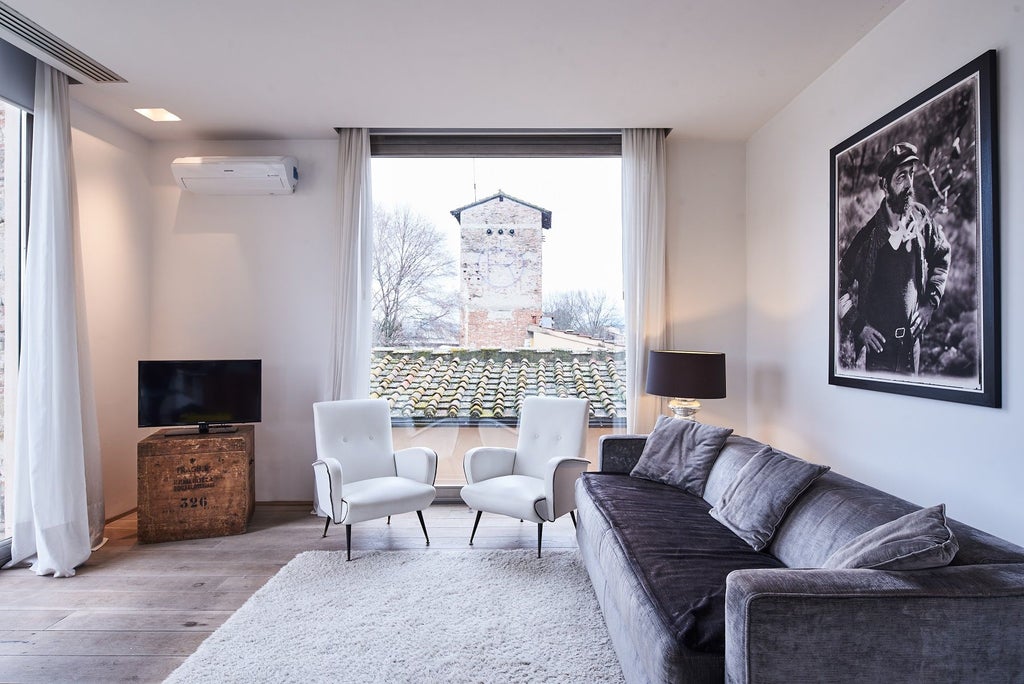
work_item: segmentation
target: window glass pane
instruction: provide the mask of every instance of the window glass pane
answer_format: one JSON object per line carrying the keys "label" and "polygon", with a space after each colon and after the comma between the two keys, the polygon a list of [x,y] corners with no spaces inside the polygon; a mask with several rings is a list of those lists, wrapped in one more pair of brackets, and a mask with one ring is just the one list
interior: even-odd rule
{"label": "window glass pane", "polygon": [[21,258],[21,205],[22,187],[21,183],[22,155],[21,134],[24,115],[22,111],[0,100],[0,538],[10,537],[8,526],[10,501],[7,490],[9,470],[8,465],[13,457],[13,445],[8,438],[14,415],[14,390],[16,386],[16,376],[18,327],[19,280]]}
{"label": "window glass pane", "polygon": [[515,446],[517,412],[524,396],[585,396],[591,401],[590,457],[596,457],[597,437],[625,426],[625,396],[621,248],[621,165],[619,157],[559,158],[374,158],[372,163],[375,212],[374,343],[370,393],[391,403],[396,447],[427,446],[439,451],[438,486],[463,484],[462,458],[466,450],[479,445]]}

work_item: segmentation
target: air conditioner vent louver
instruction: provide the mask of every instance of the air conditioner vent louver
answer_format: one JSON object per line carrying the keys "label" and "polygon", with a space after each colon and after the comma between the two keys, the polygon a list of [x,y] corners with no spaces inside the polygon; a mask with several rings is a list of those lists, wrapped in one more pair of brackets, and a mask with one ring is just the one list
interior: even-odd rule
{"label": "air conditioner vent louver", "polygon": [[70,69],[100,83],[120,83],[127,82],[122,77],[70,45],[2,2],[0,2],[0,34],[5,31]]}

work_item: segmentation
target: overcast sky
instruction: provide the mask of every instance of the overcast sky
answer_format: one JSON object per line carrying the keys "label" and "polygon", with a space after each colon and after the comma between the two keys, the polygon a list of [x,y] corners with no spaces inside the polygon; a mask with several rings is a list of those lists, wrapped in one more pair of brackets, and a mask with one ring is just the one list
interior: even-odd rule
{"label": "overcast sky", "polygon": [[374,201],[387,207],[405,204],[429,219],[449,237],[452,253],[457,256],[459,248],[459,224],[449,212],[500,191],[553,212],[551,229],[545,232],[543,258],[544,296],[559,291],[578,289],[605,291],[613,301],[620,302],[622,295],[621,236],[621,160],[617,158],[557,159],[428,159],[376,158],[372,160]]}

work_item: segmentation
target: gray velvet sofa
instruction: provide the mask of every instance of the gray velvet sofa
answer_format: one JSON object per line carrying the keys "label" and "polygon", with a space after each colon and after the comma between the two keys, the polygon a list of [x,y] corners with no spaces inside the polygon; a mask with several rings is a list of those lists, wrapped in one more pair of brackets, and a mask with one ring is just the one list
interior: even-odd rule
{"label": "gray velvet sofa", "polygon": [[[729,436],[712,469],[702,498],[665,485],[628,476],[643,450],[645,436],[605,436],[599,446],[599,472],[585,474],[577,482],[578,542],[628,683],[634,682],[1024,682],[1024,548],[949,519],[960,549],[948,566],[924,570],[820,569],[832,552],[857,536],[920,507],[830,471],[815,480],[791,506],[763,553],[748,549],[750,565],[719,578],[686,599],[686,590],[706,567],[712,576],[718,547],[733,547],[729,530],[705,512],[716,503],[741,467],[765,445],[736,435]],[[712,622],[716,608],[724,613],[724,642],[700,633],[700,621]],[[679,518],[678,503],[690,512]]]}

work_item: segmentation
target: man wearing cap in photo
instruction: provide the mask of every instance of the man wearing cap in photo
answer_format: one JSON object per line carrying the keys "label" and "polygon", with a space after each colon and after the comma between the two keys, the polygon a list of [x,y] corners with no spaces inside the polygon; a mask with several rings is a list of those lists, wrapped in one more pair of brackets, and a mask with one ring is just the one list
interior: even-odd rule
{"label": "man wearing cap in photo", "polygon": [[917,375],[920,362],[920,339],[943,295],[950,263],[950,246],[940,226],[933,221],[925,207],[914,201],[914,176],[919,159],[917,147],[908,142],[901,142],[888,149],[878,167],[879,186],[885,195],[876,213],[858,232],[839,262],[840,316],[852,332],[859,350],[866,347],[866,370]]}

